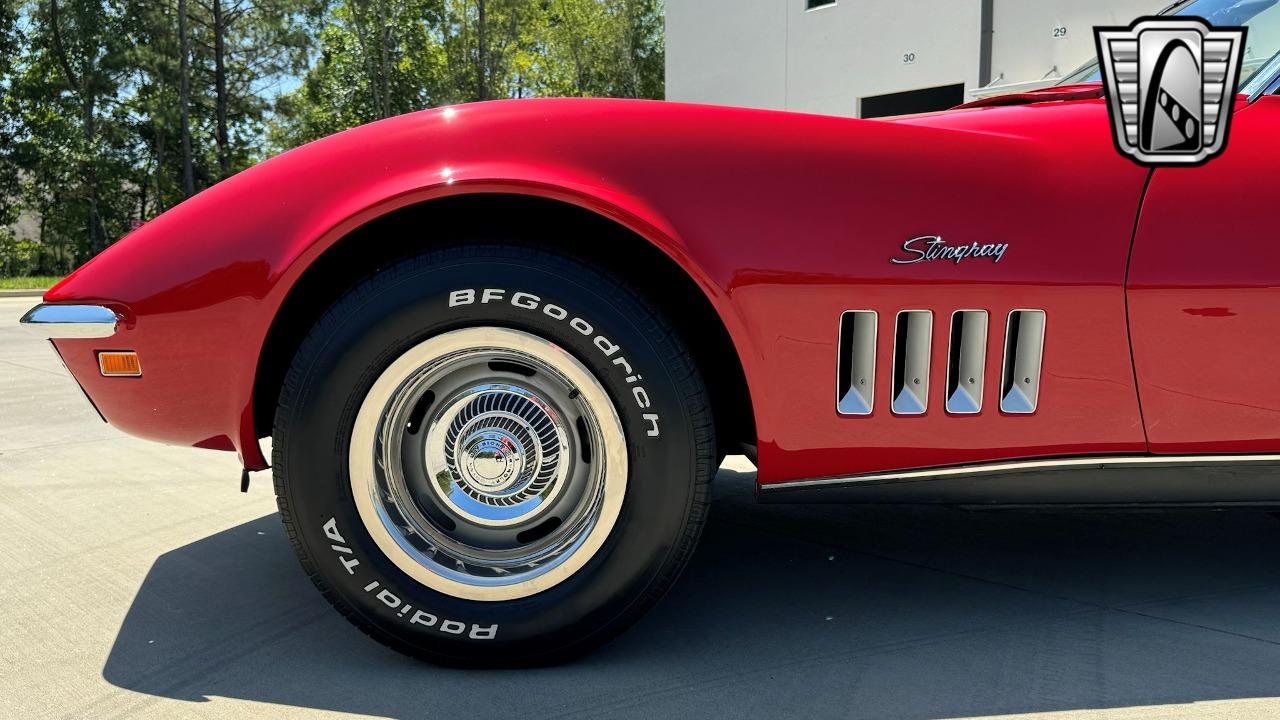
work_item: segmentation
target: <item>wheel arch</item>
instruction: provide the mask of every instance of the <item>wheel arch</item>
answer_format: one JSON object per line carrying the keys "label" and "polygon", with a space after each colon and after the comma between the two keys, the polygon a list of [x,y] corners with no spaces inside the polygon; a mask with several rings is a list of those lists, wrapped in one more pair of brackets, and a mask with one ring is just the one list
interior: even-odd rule
{"label": "wheel arch", "polygon": [[722,452],[738,452],[739,444],[756,445],[756,420],[744,363],[741,329],[729,327],[727,301],[665,231],[612,208],[520,189],[487,189],[397,203],[393,208],[344,231],[306,261],[305,267],[293,278],[273,318],[258,357],[244,442],[256,447],[257,439],[271,434],[275,408],[285,373],[303,338],[319,317],[352,285],[390,263],[445,244],[502,240],[558,249],[602,267],[628,280],[669,318],[692,351],[709,390]]}

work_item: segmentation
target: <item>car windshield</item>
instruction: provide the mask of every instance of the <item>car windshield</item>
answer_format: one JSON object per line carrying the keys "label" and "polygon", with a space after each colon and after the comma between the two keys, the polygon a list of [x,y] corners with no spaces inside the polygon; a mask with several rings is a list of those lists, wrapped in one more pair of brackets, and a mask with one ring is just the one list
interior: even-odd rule
{"label": "car windshield", "polygon": [[[1280,52],[1280,0],[1188,0],[1169,7],[1162,15],[1195,16],[1203,18],[1215,26],[1246,26],[1248,30],[1239,86],[1243,87],[1254,74]],[[1095,58],[1064,78],[1060,85],[1100,81],[1098,62]]]}

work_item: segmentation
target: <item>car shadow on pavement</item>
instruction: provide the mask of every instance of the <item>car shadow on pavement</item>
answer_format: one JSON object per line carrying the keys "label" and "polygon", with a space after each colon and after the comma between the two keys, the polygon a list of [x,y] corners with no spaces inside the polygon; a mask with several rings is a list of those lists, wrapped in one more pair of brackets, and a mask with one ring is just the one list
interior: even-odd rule
{"label": "car shadow on pavement", "polygon": [[1280,522],[1249,510],[1130,513],[974,512],[953,509],[754,505],[751,475],[722,471],[716,481],[716,503],[696,558],[671,594],[633,630],[592,655],[560,667],[515,671],[463,671],[438,668],[401,657],[365,637],[329,608],[298,568],[276,515],[266,516],[159,556],[121,626],[102,673],[111,684],[140,693],[197,702],[217,696],[329,711],[395,717],[697,716],[930,718],[1149,706],[1280,696],[1280,569],[1275,561]]}

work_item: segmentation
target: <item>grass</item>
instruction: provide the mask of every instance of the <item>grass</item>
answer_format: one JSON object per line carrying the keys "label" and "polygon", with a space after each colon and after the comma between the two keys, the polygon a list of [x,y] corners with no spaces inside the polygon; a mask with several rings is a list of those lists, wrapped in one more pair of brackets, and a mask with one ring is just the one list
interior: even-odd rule
{"label": "grass", "polygon": [[0,277],[0,290],[19,289],[37,289],[41,290],[48,289],[63,278],[56,276],[20,276],[18,277]]}

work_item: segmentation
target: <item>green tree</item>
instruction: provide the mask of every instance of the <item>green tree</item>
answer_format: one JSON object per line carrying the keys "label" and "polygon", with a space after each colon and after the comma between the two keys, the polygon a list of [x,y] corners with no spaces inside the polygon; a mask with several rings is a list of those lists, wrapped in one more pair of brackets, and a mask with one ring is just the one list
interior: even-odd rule
{"label": "green tree", "polygon": [[199,11],[193,20],[200,30],[193,37],[206,61],[201,68],[212,105],[213,136],[219,179],[229,176],[254,160],[261,136],[263,119],[272,108],[267,89],[285,79],[305,72],[311,40],[309,30],[327,5],[321,0],[193,0]]}
{"label": "green tree", "polygon": [[[431,106],[479,100],[553,95],[662,97],[662,17],[660,0],[0,0],[0,272],[65,272],[146,219],[273,152],[362,123]],[[18,241],[10,229],[19,216],[35,238]]]}
{"label": "green tree", "polygon": [[73,246],[75,257],[85,257],[100,250],[127,230],[133,217],[127,195],[134,158],[119,96],[126,73],[123,17],[118,7],[98,0],[50,0],[33,8],[29,50],[21,72],[13,78],[11,91],[22,128],[14,150],[20,159],[24,201],[40,215],[41,243]]}
{"label": "green tree", "polygon": [[663,17],[659,0],[550,0],[547,7],[549,16],[545,38],[545,59],[541,65],[545,70],[543,93],[566,96],[590,96],[636,98],[659,98],[663,97],[664,73]]}
{"label": "green tree", "polygon": [[[177,8],[171,3],[146,0],[126,0],[126,14],[131,20],[128,30],[129,58],[132,91],[127,100],[132,133],[138,146],[141,163],[137,170],[139,217],[146,218],[155,215],[186,197],[183,187],[184,165],[180,113],[180,46],[177,28]],[[188,141],[192,146],[192,185],[208,181],[208,174],[197,160],[202,154],[199,150],[199,136]]]}
{"label": "green tree", "polygon": [[426,107],[435,102],[436,78],[442,59],[440,49],[429,31],[442,20],[442,0],[345,0],[337,3],[319,34],[317,58],[297,89],[281,100],[273,136],[277,147],[288,147],[367,122]]}
{"label": "green tree", "polygon": [[436,105],[493,99],[556,95],[661,98],[663,91],[662,9],[659,0],[341,0],[321,32],[319,58],[306,75],[300,88],[283,99],[271,137],[278,148],[288,147],[362,123]]}
{"label": "green tree", "polygon": [[151,0],[127,0],[131,24],[131,64],[135,72],[130,101],[137,119],[137,134],[144,147],[151,197],[162,208],[244,168],[262,158],[267,118],[273,110],[273,88],[305,72],[313,33],[326,6],[325,0],[186,0],[162,2]]}
{"label": "green tree", "polygon": [[444,51],[441,98],[452,103],[523,97],[542,94],[542,42],[548,29],[548,3],[544,0],[534,2],[518,0],[446,0],[446,18],[434,34]]}
{"label": "green tree", "polygon": [[19,166],[15,155],[16,143],[20,129],[17,117],[17,107],[13,100],[12,90],[16,59],[24,40],[18,28],[18,2],[14,0],[0,0],[0,243],[12,242],[12,234],[8,227],[17,220],[20,211],[19,196]]}

